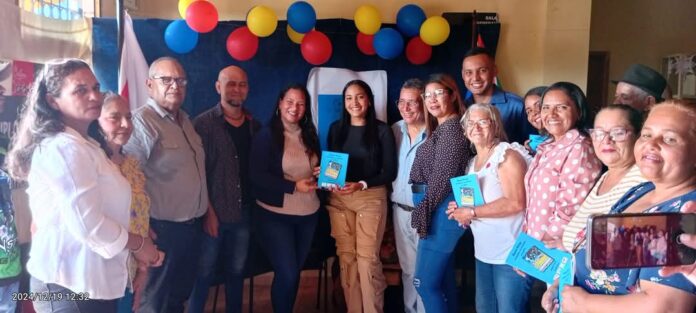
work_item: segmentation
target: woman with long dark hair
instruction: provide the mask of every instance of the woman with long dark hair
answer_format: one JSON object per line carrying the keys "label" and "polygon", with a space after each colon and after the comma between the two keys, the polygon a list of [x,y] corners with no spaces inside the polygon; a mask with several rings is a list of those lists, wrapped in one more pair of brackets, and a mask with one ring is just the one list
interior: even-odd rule
{"label": "woman with long dark hair", "polygon": [[386,284],[379,255],[379,251],[385,228],[387,213],[387,185],[393,181],[396,175],[396,153],[393,133],[388,125],[376,119],[373,93],[368,84],[360,80],[354,80],[347,83],[342,92],[344,107],[341,119],[331,125],[328,137],[328,150],[350,154],[345,187],[335,189],[331,193],[327,207],[331,223],[331,234],[335,238],[341,271],[340,275],[348,312],[381,313],[383,309]]}
{"label": "woman with long dark hair", "polygon": [[258,207],[255,215],[259,231],[259,239],[263,242],[262,246],[275,272],[271,292],[272,305],[274,313],[292,313],[300,280],[300,274],[311,245],[317,222],[319,203],[312,169],[318,165],[320,156],[319,143],[316,130],[312,120],[310,98],[306,88],[298,84],[292,84],[281,91],[278,97],[276,108],[268,126],[264,127],[254,138],[250,155],[251,168],[250,172]]}
{"label": "woman with long dark hair", "polygon": [[102,105],[100,86],[88,65],[82,60],[72,59],[48,63],[37,77],[21,115],[18,129],[8,156],[8,169],[15,179],[28,181],[27,192],[35,228],[27,269],[31,276],[31,293],[45,295],[34,300],[34,309],[38,312],[115,312],[117,299],[123,296],[128,278],[126,262],[130,250],[138,261],[148,265],[162,264],[156,247],[150,239],[128,231],[130,213],[131,187],[116,165],[110,161],[102,149],[88,134],[88,127],[100,116]]}

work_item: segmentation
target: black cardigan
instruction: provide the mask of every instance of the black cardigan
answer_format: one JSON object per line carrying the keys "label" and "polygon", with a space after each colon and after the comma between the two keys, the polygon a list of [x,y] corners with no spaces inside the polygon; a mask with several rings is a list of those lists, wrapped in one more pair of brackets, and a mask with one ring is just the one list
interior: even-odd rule
{"label": "black cardigan", "polygon": [[285,179],[282,166],[282,159],[284,153],[279,145],[274,145],[270,126],[264,126],[256,135],[253,139],[250,156],[250,173],[253,186],[254,195],[256,199],[266,204],[278,207],[283,207],[284,194],[293,194],[295,189],[295,182]]}

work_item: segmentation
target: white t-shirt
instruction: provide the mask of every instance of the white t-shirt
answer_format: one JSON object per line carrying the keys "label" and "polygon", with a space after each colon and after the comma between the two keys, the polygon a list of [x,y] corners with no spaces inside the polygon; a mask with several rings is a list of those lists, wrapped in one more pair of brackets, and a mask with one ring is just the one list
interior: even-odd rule
{"label": "white t-shirt", "polygon": [[[491,264],[504,264],[506,258],[519,234],[524,220],[524,211],[506,217],[492,218],[477,218],[472,221],[471,226],[474,237],[475,258],[480,261]],[[490,203],[502,197],[503,192],[498,173],[498,167],[504,160],[506,150],[511,149],[519,153],[524,159],[528,165],[532,159],[524,147],[516,143],[501,142],[495,148],[488,160],[479,171],[475,171],[474,165],[477,158],[471,159],[468,169],[468,174],[476,174],[479,182],[485,203]]]}
{"label": "white t-shirt", "polygon": [[27,192],[35,228],[27,269],[31,275],[45,283],[55,283],[76,292],[89,293],[90,299],[115,299],[123,296],[128,276],[126,262],[129,253],[125,248],[128,238],[131,197],[131,187],[116,165],[110,161],[95,141],[86,139],[74,130],[67,127],[64,132],[43,140],[33,153]]}

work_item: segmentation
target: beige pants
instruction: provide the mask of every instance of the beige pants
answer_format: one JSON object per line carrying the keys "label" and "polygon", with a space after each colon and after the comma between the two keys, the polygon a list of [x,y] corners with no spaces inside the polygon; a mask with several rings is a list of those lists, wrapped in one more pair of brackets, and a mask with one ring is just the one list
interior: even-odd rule
{"label": "beige pants", "polygon": [[384,304],[384,292],[386,284],[379,255],[380,247],[385,229],[387,209],[387,193],[384,185],[348,195],[331,194],[327,207],[331,223],[331,234],[335,239],[340,265],[341,281],[348,313],[382,313]]}

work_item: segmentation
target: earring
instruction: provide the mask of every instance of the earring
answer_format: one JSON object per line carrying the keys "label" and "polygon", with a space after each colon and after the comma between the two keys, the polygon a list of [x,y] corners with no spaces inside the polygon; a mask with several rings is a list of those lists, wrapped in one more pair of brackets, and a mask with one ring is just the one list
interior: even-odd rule
{"label": "earring", "polygon": [[279,116],[279,109],[276,109],[275,114],[277,116]]}

